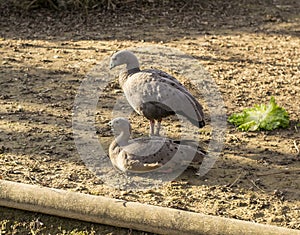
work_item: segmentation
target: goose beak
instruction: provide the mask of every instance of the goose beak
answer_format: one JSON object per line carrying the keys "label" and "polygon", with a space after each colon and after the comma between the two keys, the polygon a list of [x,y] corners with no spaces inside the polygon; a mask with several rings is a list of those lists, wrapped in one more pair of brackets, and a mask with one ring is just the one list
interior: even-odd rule
{"label": "goose beak", "polygon": [[114,133],[114,129],[112,123],[112,121],[111,121],[107,123],[107,126],[111,127],[110,128],[110,133],[114,134],[112,133]]}
{"label": "goose beak", "polygon": [[110,65],[110,69],[113,69],[115,66],[115,64],[111,61]]}

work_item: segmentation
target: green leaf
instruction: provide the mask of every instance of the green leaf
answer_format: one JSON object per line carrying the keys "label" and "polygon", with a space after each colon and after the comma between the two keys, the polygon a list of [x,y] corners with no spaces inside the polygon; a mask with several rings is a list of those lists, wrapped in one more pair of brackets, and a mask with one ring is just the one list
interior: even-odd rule
{"label": "green leaf", "polygon": [[256,105],[251,108],[244,109],[241,113],[233,114],[228,118],[228,121],[233,124],[239,129],[243,131],[269,130],[273,130],[280,127],[285,128],[289,126],[289,116],[287,112],[284,108],[278,106],[275,101],[275,97],[271,97],[269,104],[265,105],[266,104]]}

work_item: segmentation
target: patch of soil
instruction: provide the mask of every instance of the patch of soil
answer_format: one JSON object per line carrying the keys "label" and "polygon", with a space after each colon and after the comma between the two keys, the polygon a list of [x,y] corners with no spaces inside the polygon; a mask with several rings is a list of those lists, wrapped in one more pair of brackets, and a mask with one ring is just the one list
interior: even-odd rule
{"label": "patch of soil", "polygon": [[[2,5],[0,44],[1,49],[0,140],[0,170],[2,179],[93,194],[214,215],[300,229],[300,133],[299,121],[300,93],[300,34],[299,1],[255,1],[193,1],[184,3],[154,3],[143,7],[132,3],[115,11],[91,11],[87,14],[38,10],[23,14]],[[291,124],[289,128],[267,132],[243,133],[228,125],[226,132],[225,145],[220,157],[212,169],[203,177],[196,176],[195,171],[188,170],[175,180],[155,189],[134,191],[111,188],[86,168],[75,147],[72,129],[72,117],[73,103],[81,82],[93,67],[115,51],[129,47],[159,45],[176,48],[196,58],[211,75],[222,94],[228,115],[259,103],[267,103],[272,94],[280,106],[284,107],[290,114]],[[113,82],[101,96],[95,120],[98,137],[106,150],[113,137],[107,125],[112,116],[112,110],[115,100],[122,95],[117,84]],[[133,124],[134,136],[147,135],[149,123],[143,118],[132,113],[130,118]],[[199,133],[199,138],[205,146],[210,140],[211,129],[206,111],[208,123]],[[176,137],[176,123],[171,119],[166,119],[163,123],[167,135]],[[196,96],[202,102],[201,96]]]}

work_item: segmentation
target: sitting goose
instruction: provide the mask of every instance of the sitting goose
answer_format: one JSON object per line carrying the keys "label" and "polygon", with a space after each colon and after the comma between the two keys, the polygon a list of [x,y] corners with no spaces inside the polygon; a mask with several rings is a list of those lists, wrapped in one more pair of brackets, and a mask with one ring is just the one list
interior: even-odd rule
{"label": "sitting goose", "polygon": [[[194,125],[200,128],[205,125],[204,118],[203,109],[201,105],[183,85],[174,77],[160,70],[152,69],[140,70],[137,57],[131,52],[127,50],[123,50],[116,53],[111,57],[110,64],[111,69],[122,64],[126,64],[126,70],[121,72],[119,76],[119,82],[129,103],[137,113],[146,117],[150,122],[150,135],[159,135],[162,118],[172,115],[179,114],[185,117]],[[155,120],[157,120],[157,126],[156,131],[154,131]]]}
{"label": "sitting goose", "polygon": [[[125,118],[120,117],[113,119],[110,123],[112,129],[115,133],[116,137],[109,146],[109,157],[114,167],[124,172],[142,173],[149,172],[161,167],[167,163],[172,159],[172,163],[168,165],[168,172],[176,169],[181,166],[198,165],[202,162],[205,154],[196,147],[189,143],[194,141],[183,141],[183,144],[178,141],[173,141],[173,140],[161,137],[143,137],[134,139],[130,139],[131,131],[131,126],[129,121]],[[189,161],[186,159],[191,159],[193,164]]]}

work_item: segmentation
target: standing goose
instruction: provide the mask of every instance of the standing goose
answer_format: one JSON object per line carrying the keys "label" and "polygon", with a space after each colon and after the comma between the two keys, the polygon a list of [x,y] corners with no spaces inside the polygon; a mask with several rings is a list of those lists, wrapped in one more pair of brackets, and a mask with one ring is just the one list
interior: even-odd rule
{"label": "standing goose", "polygon": [[[150,69],[140,70],[137,57],[131,52],[127,50],[123,50],[116,53],[111,57],[110,64],[111,69],[122,64],[126,64],[126,70],[121,72],[119,76],[119,82],[129,103],[137,113],[146,117],[150,122],[150,135],[159,135],[162,118],[172,115],[179,114],[185,117],[194,125],[200,128],[205,125],[204,118],[203,109],[201,105],[183,85],[174,77],[160,70]],[[155,119],[157,122],[157,127],[154,131]]]}
{"label": "standing goose", "polygon": [[189,166],[191,162],[188,159],[192,160],[193,165],[198,165],[203,161],[204,153],[196,147],[189,143],[189,141],[183,141],[183,144],[178,141],[173,141],[173,140],[161,137],[143,137],[134,139],[130,139],[131,131],[131,125],[127,119],[119,117],[112,120],[110,124],[116,136],[115,140],[112,141],[109,148],[109,157],[114,167],[124,172],[142,173],[149,172],[161,167],[167,163],[173,158],[172,162],[168,166],[168,170],[174,170],[182,166]]}

